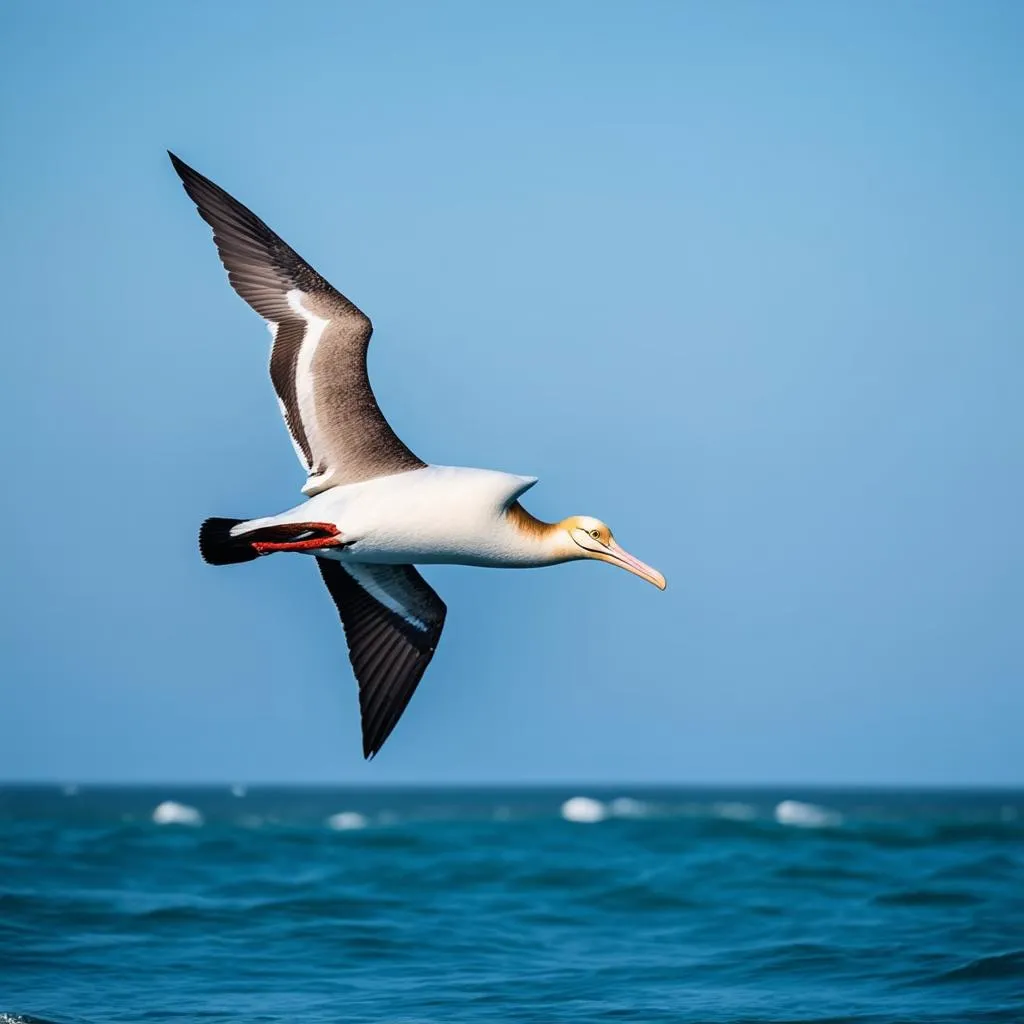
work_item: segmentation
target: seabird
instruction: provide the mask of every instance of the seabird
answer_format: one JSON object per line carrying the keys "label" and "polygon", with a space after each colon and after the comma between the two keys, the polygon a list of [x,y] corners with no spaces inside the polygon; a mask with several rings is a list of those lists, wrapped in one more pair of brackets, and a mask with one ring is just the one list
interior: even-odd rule
{"label": "seabird", "polygon": [[552,524],[533,517],[518,501],[537,479],[489,470],[429,465],[416,456],[394,433],[378,406],[368,379],[366,357],[373,326],[366,315],[328,282],[250,210],[171,153],[171,161],[201,216],[209,225],[232,288],[266,321],[272,336],[270,376],[297,455],[307,473],[302,504],[275,516],[253,519],[209,518],[200,527],[199,546],[203,560],[214,565],[237,564],[282,551],[312,555],[338,610],[359,689],[364,757],[374,757],[398,722],[436,649],[446,617],[446,605],[415,569],[416,564],[447,563],[494,567],[536,567],[589,558],[622,567],[664,590],[662,574],[620,548],[606,524],[589,516],[572,516]]}

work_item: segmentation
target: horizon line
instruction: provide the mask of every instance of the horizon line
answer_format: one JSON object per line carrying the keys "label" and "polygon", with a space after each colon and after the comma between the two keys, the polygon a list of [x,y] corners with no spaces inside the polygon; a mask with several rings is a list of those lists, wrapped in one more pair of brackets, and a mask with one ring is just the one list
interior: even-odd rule
{"label": "horizon line", "polygon": [[626,788],[657,790],[722,790],[739,789],[769,791],[792,789],[839,791],[901,790],[906,791],[1024,791],[1024,782],[908,782],[904,781],[862,782],[795,781],[713,782],[600,780],[494,781],[386,781],[340,781],[322,780],[300,781],[246,780],[135,780],[15,779],[0,779],[0,789],[58,788],[135,789],[171,788],[216,790],[242,786],[248,789],[342,789],[417,790],[433,789],[466,790],[503,789],[542,790],[577,788],[603,789]]}

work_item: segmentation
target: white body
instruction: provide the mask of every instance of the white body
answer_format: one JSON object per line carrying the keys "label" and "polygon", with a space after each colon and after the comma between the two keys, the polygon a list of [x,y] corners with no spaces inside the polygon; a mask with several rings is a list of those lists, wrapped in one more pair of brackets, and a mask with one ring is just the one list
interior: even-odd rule
{"label": "white body", "polygon": [[339,530],[343,547],[318,549],[310,554],[355,563],[414,564],[447,563],[479,566],[532,567],[561,562],[507,516],[508,509],[537,479],[473,468],[428,466],[421,469],[330,488],[282,514],[241,524],[231,532],[237,535],[259,527],[298,522],[332,522]]}

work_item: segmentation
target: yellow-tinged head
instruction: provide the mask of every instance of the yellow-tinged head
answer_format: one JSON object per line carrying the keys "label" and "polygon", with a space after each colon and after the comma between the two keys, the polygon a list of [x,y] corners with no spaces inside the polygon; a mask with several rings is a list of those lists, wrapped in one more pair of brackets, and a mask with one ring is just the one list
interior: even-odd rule
{"label": "yellow-tinged head", "polygon": [[558,538],[565,544],[569,558],[576,559],[588,558],[608,562],[635,574],[662,590],[666,588],[666,581],[663,575],[627,552],[617,544],[608,526],[600,520],[586,516],[571,516],[556,524],[555,529],[564,535]]}

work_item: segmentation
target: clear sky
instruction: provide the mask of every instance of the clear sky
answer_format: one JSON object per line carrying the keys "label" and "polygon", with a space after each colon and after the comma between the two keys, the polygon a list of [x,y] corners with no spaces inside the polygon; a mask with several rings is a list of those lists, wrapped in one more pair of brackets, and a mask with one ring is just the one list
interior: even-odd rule
{"label": "clear sky", "polygon": [[[1014,2],[793,3],[39,3],[13,0],[0,6],[3,352],[0,673],[0,778],[90,780],[851,782],[1024,783],[1024,6]],[[266,374],[267,330],[228,286],[209,236],[164,156],[168,146],[250,206],[375,320],[370,376],[396,431],[426,460],[539,475],[527,505],[546,519],[582,512],[606,519],[626,547],[666,573],[667,593],[597,563],[520,573],[445,567],[424,572],[449,604],[448,626],[433,664],[402,722],[375,763],[361,762],[355,689],[336,615],[311,562],[295,555],[221,570],[200,563],[194,535],[205,515],[267,515],[296,503],[302,480]]]}

